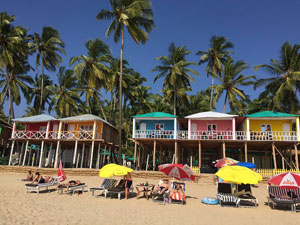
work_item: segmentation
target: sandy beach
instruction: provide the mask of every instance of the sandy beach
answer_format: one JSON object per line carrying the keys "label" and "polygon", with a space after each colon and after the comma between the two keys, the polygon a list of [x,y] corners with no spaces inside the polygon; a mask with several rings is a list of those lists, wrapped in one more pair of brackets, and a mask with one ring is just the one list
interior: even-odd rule
{"label": "sandy beach", "polygon": [[[260,184],[258,188],[253,188],[253,193],[259,200],[259,208],[236,208],[205,205],[201,203],[201,197],[208,196],[214,197],[216,194],[216,186],[212,184],[188,183],[186,187],[188,199],[186,205],[181,205],[173,204],[163,205],[143,198],[139,199],[133,196],[128,200],[124,200],[97,198],[92,198],[90,193],[86,192],[80,195],[60,195],[55,192],[43,192],[39,194],[33,193],[25,194],[24,184],[21,180],[26,174],[7,172],[0,172],[0,224],[153,224],[239,224],[263,224],[265,225],[270,224],[274,225],[278,224],[300,224],[299,214],[288,211],[280,210],[273,210],[265,205],[267,192],[266,184]],[[79,177],[69,177],[69,179],[78,179],[85,183],[90,187],[98,186],[102,182],[102,178],[91,176],[83,176]],[[135,184],[146,181],[143,179],[134,179]],[[151,183],[157,184],[158,180],[147,180]]]}

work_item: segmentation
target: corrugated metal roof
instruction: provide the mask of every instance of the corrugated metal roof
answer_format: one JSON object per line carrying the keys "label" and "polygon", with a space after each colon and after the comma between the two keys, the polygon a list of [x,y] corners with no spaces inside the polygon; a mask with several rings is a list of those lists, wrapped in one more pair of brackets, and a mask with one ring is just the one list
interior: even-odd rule
{"label": "corrugated metal roof", "polygon": [[153,113],[149,113],[138,115],[133,116],[131,117],[140,118],[176,118],[177,116],[167,113],[161,112],[151,112]]}
{"label": "corrugated metal roof", "polygon": [[13,119],[12,121],[19,122],[29,122],[33,123],[38,122],[46,122],[50,121],[57,120],[57,119],[49,115],[45,114],[41,114],[41,115],[32,116],[28,117],[20,118]]}
{"label": "corrugated metal roof", "polygon": [[95,121],[95,120],[103,122],[109,125],[110,126],[115,128],[115,127],[103,119],[97,116],[90,114],[83,114],[85,115],[81,115],[70,117],[68,117],[60,119],[62,121]]}
{"label": "corrugated metal roof", "polygon": [[246,117],[254,117],[252,118],[259,117],[298,117],[299,115],[284,113],[280,112],[266,111],[261,111],[263,112],[259,112],[247,115]]}
{"label": "corrugated metal roof", "polygon": [[232,115],[218,112],[208,111],[206,112],[202,112],[190,115],[185,117],[186,118],[193,119],[202,118],[200,119],[209,118],[230,118],[237,117],[237,115]]}

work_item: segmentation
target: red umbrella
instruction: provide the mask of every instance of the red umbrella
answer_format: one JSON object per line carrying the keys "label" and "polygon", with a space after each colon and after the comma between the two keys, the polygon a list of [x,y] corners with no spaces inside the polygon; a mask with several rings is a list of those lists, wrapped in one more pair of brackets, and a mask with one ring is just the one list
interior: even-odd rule
{"label": "red umbrella", "polygon": [[60,182],[62,182],[67,179],[67,177],[64,172],[63,169],[61,159],[60,162],[59,167],[57,180]]}
{"label": "red umbrella", "polygon": [[287,173],[278,174],[272,177],[268,182],[268,184],[273,184],[278,186],[282,188],[295,189],[299,187],[300,185],[300,175],[296,173],[289,172],[285,172]]}
{"label": "red umbrella", "polygon": [[225,166],[235,165],[239,162],[235,160],[230,158],[225,158],[218,160],[218,161],[215,166],[216,167],[221,168]]}
{"label": "red umbrella", "polygon": [[160,171],[164,173],[169,176],[179,180],[186,181],[184,180],[190,181],[194,181],[195,177],[193,174],[193,171],[186,165],[182,167],[179,166],[175,164],[163,164],[158,167]]}

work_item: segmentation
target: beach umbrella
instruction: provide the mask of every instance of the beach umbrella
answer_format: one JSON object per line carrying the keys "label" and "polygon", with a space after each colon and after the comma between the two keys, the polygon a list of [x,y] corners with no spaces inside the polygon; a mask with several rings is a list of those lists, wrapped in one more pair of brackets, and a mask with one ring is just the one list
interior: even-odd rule
{"label": "beach umbrella", "polygon": [[63,169],[62,165],[62,161],[60,160],[58,172],[58,175],[57,180],[60,182],[62,182],[67,179],[67,177],[64,172]]}
{"label": "beach umbrella", "polygon": [[268,182],[268,184],[273,184],[278,186],[282,188],[295,189],[299,187],[300,187],[300,174],[289,172],[284,173],[278,174],[272,177]]}
{"label": "beach umbrella", "polygon": [[220,169],[216,174],[216,176],[220,177],[222,179],[227,182],[241,184],[241,183],[246,184],[258,184],[259,181],[262,181],[262,176],[259,174],[248,168],[240,166],[235,165],[233,166],[226,166]]}
{"label": "beach umbrella", "polygon": [[116,176],[122,176],[126,175],[131,172],[133,171],[133,169],[123,166],[111,163],[112,164],[108,164],[101,168],[99,172],[99,176],[104,178]]}
{"label": "beach umbrella", "polygon": [[255,164],[248,162],[240,162],[235,165],[246,167],[250,169],[255,169],[256,168],[256,164]]}
{"label": "beach umbrella", "polygon": [[215,161],[217,161],[217,162],[215,166],[216,167],[221,168],[225,166],[228,166],[237,164],[239,161],[233,159],[228,157],[224,158],[221,159]]}
{"label": "beach umbrella", "polygon": [[172,177],[178,180],[185,181],[194,181],[195,177],[192,170],[189,166],[185,165],[183,167],[177,164],[163,164],[158,167],[160,171],[171,177]]}

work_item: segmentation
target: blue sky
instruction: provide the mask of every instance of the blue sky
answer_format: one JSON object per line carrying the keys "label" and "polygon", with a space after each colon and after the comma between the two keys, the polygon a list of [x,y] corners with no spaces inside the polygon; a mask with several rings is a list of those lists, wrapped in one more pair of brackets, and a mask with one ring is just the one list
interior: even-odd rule
{"label": "blue sky", "polygon": [[[169,44],[174,41],[176,45],[185,45],[192,53],[187,60],[198,62],[200,58],[194,55],[199,50],[207,50],[209,42],[209,38],[213,35],[222,35],[235,44],[235,60],[245,60],[251,68],[243,75],[256,75],[258,79],[269,76],[262,71],[254,72],[252,68],[256,65],[266,63],[272,58],[278,57],[280,47],[286,40],[294,44],[300,42],[299,16],[300,2],[295,0],[266,0],[262,1],[256,0],[245,0],[207,1],[187,0],[183,1],[175,0],[152,0],[154,19],[156,27],[150,35],[149,40],[145,45],[136,45],[126,33],[125,40],[125,49],[124,56],[129,62],[131,67],[139,72],[148,79],[147,85],[152,87],[152,93],[158,93],[161,89],[162,80],[153,85],[154,74],[151,69],[158,64],[154,57],[166,55]],[[1,4],[1,11],[5,11],[16,16],[16,24],[30,29],[31,33],[35,32],[42,33],[42,26],[51,26],[57,29],[66,45],[66,54],[63,58],[63,65],[68,66],[70,57],[85,54],[84,42],[90,39],[99,38],[105,41],[110,47],[115,56],[119,58],[120,50],[120,43],[115,44],[111,38],[105,39],[105,33],[110,21],[96,21],[96,15],[103,8],[110,9],[109,0],[90,0],[86,1],[76,0],[69,1],[53,0],[32,0],[28,1],[20,0],[11,0]],[[204,65],[194,67],[200,74],[193,86],[193,93],[207,88],[211,81],[206,77]],[[22,116],[27,105],[24,100],[20,106],[15,107],[16,117]],[[253,98],[257,97],[261,90],[255,91],[251,88],[245,88],[245,92]],[[217,111],[222,111],[223,100],[221,99],[217,106]],[[55,79],[55,73],[50,75]],[[31,58],[32,66],[35,62]]]}

